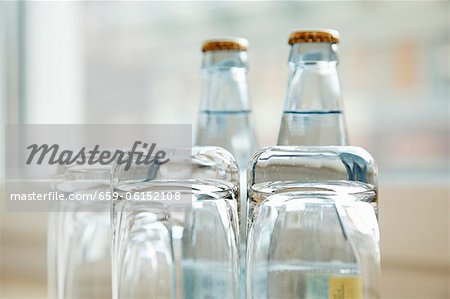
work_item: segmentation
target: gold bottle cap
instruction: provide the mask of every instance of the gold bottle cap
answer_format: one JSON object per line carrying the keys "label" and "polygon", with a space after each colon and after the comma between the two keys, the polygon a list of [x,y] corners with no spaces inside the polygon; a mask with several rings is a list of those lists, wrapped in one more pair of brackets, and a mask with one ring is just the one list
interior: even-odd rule
{"label": "gold bottle cap", "polygon": [[291,45],[298,43],[308,43],[323,42],[338,43],[340,38],[338,31],[334,30],[326,29],[311,29],[307,30],[301,30],[295,31],[290,34],[288,43]]}
{"label": "gold bottle cap", "polygon": [[247,51],[248,47],[248,42],[246,39],[242,38],[227,38],[223,39],[215,39],[207,40],[203,43],[202,48],[202,52],[215,51]]}

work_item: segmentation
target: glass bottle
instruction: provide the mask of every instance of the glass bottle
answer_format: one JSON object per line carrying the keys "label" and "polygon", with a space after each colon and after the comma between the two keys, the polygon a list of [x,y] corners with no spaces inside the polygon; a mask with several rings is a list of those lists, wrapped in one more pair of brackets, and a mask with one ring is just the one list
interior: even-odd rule
{"label": "glass bottle", "polygon": [[239,38],[232,39],[218,39],[205,41],[202,48],[203,54],[203,61],[202,65],[204,80],[200,111],[198,120],[195,145],[221,146],[231,152],[235,157],[241,169],[245,169],[250,157],[257,148],[257,144],[250,118],[251,112],[248,93],[247,80],[247,40]]}
{"label": "glass bottle", "polygon": [[337,69],[338,62],[337,47],[339,40],[338,32],[331,30],[302,30],[293,32],[290,36],[289,41],[291,48],[289,59],[289,66],[291,70],[289,78],[285,103],[278,140],[278,145],[347,145],[347,136],[341,101],[341,92]]}
{"label": "glass bottle", "polygon": [[[247,54],[248,44],[247,40],[240,38],[218,39],[204,41],[202,46],[203,58],[202,67],[204,79],[200,110],[197,125],[196,139],[195,144],[203,146],[207,145],[222,147],[231,152],[237,160],[240,170],[241,183],[240,198],[246,198],[245,171],[248,163],[252,155],[258,148],[250,117],[251,111],[248,92],[247,75]],[[241,246],[240,245],[241,257],[245,256],[246,229],[245,231],[246,200],[240,200],[239,210]],[[242,276],[245,269],[245,264],[241,263]],[[244,292],[243,284],[239,291]]]}

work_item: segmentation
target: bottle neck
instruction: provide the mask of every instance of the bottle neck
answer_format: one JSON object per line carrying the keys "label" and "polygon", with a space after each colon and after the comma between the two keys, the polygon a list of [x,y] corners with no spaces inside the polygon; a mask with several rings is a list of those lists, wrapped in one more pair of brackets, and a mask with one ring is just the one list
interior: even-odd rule
{"label": "bottle neck", "polygon": [[322,112],[341,111],[341,92],[337,69],[338,60],[337,53],[337,45],[333,43],[297,43],[292,46],[289,58],[289,66],[291,70],[288,85],[285,106],[285,111],[300,112]]}
{"label": "bottle neck", "polygon": [[247,53],[244,51],[212,51],[204,53],[202,66],[204,79],[201,103],[201,111],[221,112],[230,112],[247,111],[250,109],[249,105],[247,85]]}

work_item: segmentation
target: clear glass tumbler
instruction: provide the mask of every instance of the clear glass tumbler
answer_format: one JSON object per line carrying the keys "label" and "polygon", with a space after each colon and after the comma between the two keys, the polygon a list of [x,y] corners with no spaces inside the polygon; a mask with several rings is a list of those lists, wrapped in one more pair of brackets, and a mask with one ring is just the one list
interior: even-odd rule
{"label": "clear glass tumbler", "polygon": [[[217,147],[197,147],[192,149],[189,161],[176,158],[176,152],[170,162],[161,166],[149,165],[133,166],[127,171],[120,165],[114,167],[112,178],[113,191],[116,195],[112,210],[113,240],[113,299],[164,298],[237,298],[239,278],[239,228],[238,224],[239,170],[236,161],[227,151]],[[161,200],[155,200],[156,195]]]}
{"label": "clear glass tumbler", "polygon": [[373,209],[368,203],[359,201],[355,196],[342,194],[338,195],[304,194],[288,192],[270,196],[263,201],[258,214],[250,230],[247,251],[247,299],[280,298],[297,298],[318,299],[339,298],[344,299],[379,298],[378,287],[378,279],[380,272],[379,232],[376,217]]}
{"label": "clear glass tumbler", "polygon": [[379,273],[379,237],[376,216],[378,209],[377,186],[377,167],[372,157],[363,148],[347,146],[316,146],[312,147],[278,146],[263,149],[254,155],[247,170],[248,178],[248,191],[246,227],[248,231],[246,263],[247,267],[247,294],[249,298],[378,298],[377,278]]}
{"label": "clear glass tumbler", "polygon": [[111,204],[107,201],[100,201],[93,197],[101,193],[104,195],[110,191],[110,176],[111,168],[107,166],[73,165],[68,167],[60,168],[59,175],[53,188],[57,192],[64,194],[65,200],[53,203],[53,210],[49,213],[48,232],[48,261],[49,293],[51,298],[66,299],[107,299],[111,298],[111,229],[109,208]]}

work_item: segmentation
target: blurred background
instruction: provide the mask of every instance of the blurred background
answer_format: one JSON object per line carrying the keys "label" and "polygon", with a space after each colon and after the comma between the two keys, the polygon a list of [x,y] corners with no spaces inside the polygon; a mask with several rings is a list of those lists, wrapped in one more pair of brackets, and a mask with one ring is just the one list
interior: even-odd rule
{"label": "blurred background", "polygon": [[[449,2],[367,2],[352,2],[0,2],[0,113],[3,123],[137,123],[184,123],[195,124],[201,89],[201,44],[204,39],[225,36],[241,36],[249,39],[249,85],[253,110],[253,119],[260,142],[263,146],[275,145],[278,133],[287,82],[288,34],[296,28],[333,28],[340,31],[340,73],[351,144],[362,146],[372,153],[379,165],[380,179],[380,223],[382,238],[382,298],[449,298],[449,272],[449,91],[450,79]],[[0,207],[0,298],[46,298],[46,235],[47,215],[43,213],[5,213],[3,203]],[[1,147],[1,165],[5,161]],[[0,137],[4,144],[3,129]]]}

